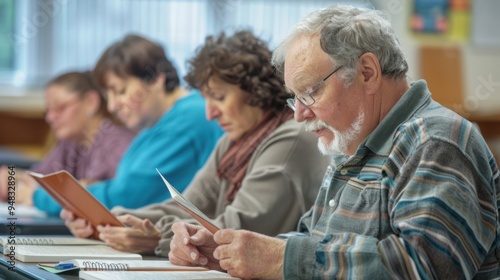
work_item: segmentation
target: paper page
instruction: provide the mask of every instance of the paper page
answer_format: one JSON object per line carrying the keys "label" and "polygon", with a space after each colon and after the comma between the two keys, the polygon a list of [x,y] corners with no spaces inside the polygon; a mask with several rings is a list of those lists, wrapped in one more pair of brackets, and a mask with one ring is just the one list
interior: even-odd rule
{"label": "paper page", "polygon": [[6,247],[4,251],[14,251],[16,259],[26,262],[57,262],[72,259],[84,258],[93,259],[133,259],[138,260],[142,259],[142,256],[138,254],[128,253],[119,251],[107,246],[96,245],[82,246],[76,246],[72,245],[64,246],[36,245],[38,246],[28,245],[19,245]]}
{"label": "paper page", "polygon": [[143,279],[154,280],[177,279],[239,279],[231,276],[225,273],[217,271],[209,270],[211,271],[195,272],[179,272],[171,271],[173,272],[157,271],[154,272],[150,271],[80,271],[79,277],[86,280],[129,280]]}
{"label": "paper page", "polygon": [[159,171],[160,170],[156,169],[159,174],[166,185],[171,195],[174,199],[190,209],[190,210],[194,212],[201,217],[207,220],[211,220],[195,206],[182,196],[182,194],[177,191],[163,176]]}
{"label": "paper page", "polygon": [[108,246],[105,242],[97,240],[80,238],[69,236],[41,235],[39,236],[35,235],[31,235],[15,236],[15,238],[9,239],[9,236],[3,235],[0,238],[0,246],[8,245],[6,246],[13,245],[104,245]]}
{"label": "paper page", "polygon": [[156,167],[156,170],[161,177],[168,189],[170,193],[172,198],[186,211],[206,228],[213,233],[220,229],[214,225],[210,218],[209,218],[203,213],[195,206],[181,195],[163,176]]}

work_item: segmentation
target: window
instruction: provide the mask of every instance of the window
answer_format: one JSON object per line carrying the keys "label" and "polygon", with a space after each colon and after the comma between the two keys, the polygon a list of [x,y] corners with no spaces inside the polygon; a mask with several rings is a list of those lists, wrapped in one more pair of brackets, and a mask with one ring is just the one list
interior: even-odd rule
{"label": "window", "polygon": [[15,18],[14,14],[15,10],[15,0],[0,0],[0,65],[0,72],[12,71],[14,68],[14,47],[12,43],[11,37],[14,29]]}
{"label": "window", "polygon": [[[0,40],[0,69],[15,70],[9,82],[18,85],[41,85],[53,77],[66,71],[91,69],[103,51],[112,43],[129,33],[139,34],[163,45],[169,58],[173,61],[181,76],[185,74],[186,60],[192,56],[196,47],[204,43],[204,38],[210,34],[216,34],[223,30],[229,33],[242,28],[250,28],[273,48],[296,22],[310,11],[332,5],[332,0],[312,0],[308,1],[290,0],[105,0],[0,0],[0,36],[16,30],[12,40]],[[366,3],[368,0],[352,0],[341,2]]]}

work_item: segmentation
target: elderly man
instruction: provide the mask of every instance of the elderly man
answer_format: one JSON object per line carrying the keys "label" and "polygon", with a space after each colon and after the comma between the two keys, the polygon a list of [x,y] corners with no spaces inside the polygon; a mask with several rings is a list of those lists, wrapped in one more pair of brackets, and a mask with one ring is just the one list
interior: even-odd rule
{"label": "elderly man", "polygon": [[302,217],[296,233],[285,234],[277,238],[240,230],[220,230],[214,236],[201,227],[184,224],[175,224],[170,259],[173,263],[187,265],[202,265],[212,268],[226,270],[232,275],[244,278],[289,279],[318,279],[322,278],[377,279],[450,279],[493,278],[499,275],[499,227],[498,214],[499,172],[495,161],[479,131],[468,121],[432,100],[425,81],[409,83],[406,76],[407,64],[389,23],[376,11],[345,6],[334,6],[311,14],[296,26],[273,54],[273,63],[283,71],[287,88],[295,97],[288,102],[295,111],[295,120],[306,123],[307,128],[319,137],[318,147],[323,153],[331,155],[332,160],[313,208]]}

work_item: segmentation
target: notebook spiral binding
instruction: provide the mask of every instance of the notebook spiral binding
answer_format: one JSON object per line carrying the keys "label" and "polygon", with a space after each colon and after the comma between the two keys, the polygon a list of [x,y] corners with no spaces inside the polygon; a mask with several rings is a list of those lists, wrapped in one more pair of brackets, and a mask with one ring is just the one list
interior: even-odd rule
{"label": "notebook spiral binding", "polygon": [[54,243],[55,242],[51,239],[43,238],[19,238],[15,241],[17,245],[53,245]]}
{"label": "notebook spiral binding", "polygon": [[85,270],[106,271],[121,271],[130,269],[128,264],[120,263],[104,263],[97,261],[84,261],[83,264],[83,269]]}

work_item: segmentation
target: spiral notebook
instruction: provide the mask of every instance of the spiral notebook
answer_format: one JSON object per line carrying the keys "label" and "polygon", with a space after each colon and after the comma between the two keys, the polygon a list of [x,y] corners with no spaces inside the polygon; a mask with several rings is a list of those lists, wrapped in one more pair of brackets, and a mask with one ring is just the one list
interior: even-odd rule
{"label": "spiral notebook", "polygon": [[187,212],[210,232],[215,234],[219,229],[218,227],[214,225],[210,218],[209,218],[195,206],[189,201],[170,184],[164,177],[156,167],[156,170],[161,177],[170,192],[171,196],[177,204]]}
{"label": "spiral notebook", "polygon": [[80,279],[89,280],[129,280],[146,279],[150,280],[181,279],[209,279],[213,280],[240,279],[232,277],[228,274],[220,271],[209,270],[209,271],[196,272],[190,271],[82,271],[78,274]]}
{"label": "spiral notebook", "polygon": [[8,246],[4,248],[4,254],[15,257],[18,260],[25,262],[58,262],[73,259],[97,259],[128,260],[142,260],[142,256],[139,254],[122,252],[108,246],[96,245],[81,246],[79,245],[65,245],[61,246],[45,245],[17,245],[13,246]]}
{"label": "spiral notebook", "polygon": [[106,243],[101,241],[89,239],[79,238],[71,236],[53,236],[49,235],[45,236],[30,235],[16,236],[15,237],[3,235],[0,238],[0,246],[6,247],[12,245],[83,245],[107,245]]}
{"label": "spiral notebook", "polygon": [[58,263],[38,263],[39,267],[52,273],[60,273],[73,270],[88,271],[207,271],[208,269],[202,267],[182,266],[174,265],[168,261],[158,260],[106,260],[84,259],[73,259],[66,261],[62,261]]}

